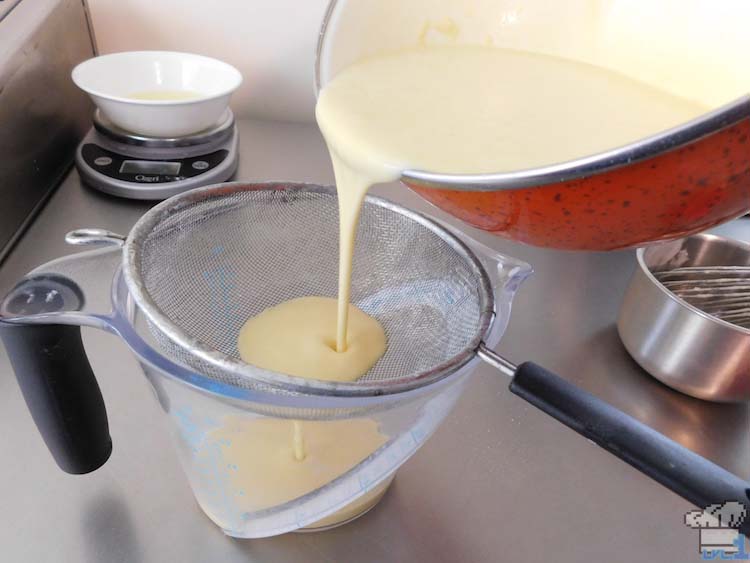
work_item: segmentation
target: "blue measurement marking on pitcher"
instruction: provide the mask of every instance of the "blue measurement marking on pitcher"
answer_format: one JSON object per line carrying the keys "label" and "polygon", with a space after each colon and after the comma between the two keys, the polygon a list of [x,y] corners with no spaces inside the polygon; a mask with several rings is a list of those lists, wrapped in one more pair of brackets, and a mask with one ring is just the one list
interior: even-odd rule
{"label": "blue measurement marking on pitcher", "polygon": [[434,309],[434,302],[453,306],[457,303],[464,302],[468,296],[467,292],[454,284],[446,283],[445,280],[436,279],[417,283],[407,283],[378,291],[358,300],[356,304],[363,311],[376,317],[386,304],[390,309],[394,303],[398,304],[398,308],[406,308],[418,305],[431,305]]}
{"label": "blue measurement marking on pitcher", "polygon": [[[238,527],[238,509],[233,498],[230,473],[239,471],[237,466],[226,462],[224,451],[231,446],[231,439],[208,439],[208,433],[217,426],[216,420],[209,416],[202,416],[196,413],[191,406],[184,405],[172,411],[180,436],[190,451],[192,470],[199,481],[196,485],[196,495],[202,498],[221,520],[223,525]],[[240,491],[239,496],[244,496],[244,491]]]}
{"label": "blue measurement marking on pitcher", "polygon": [[421,415],[411,429],[405,431],[364,462],[362,466],[354,468],[334,481],[338,484],[332,489],[295,510],[294,519],[297,526],[303,527],[315,522],[346,506],[359,497],[375,489],[410,457],[435,430],[444,416],[443,410],[451,406],[451,401],[447,401],[440,395],[427,402],[421,410]]}
{"label": "blue measurement marking on pitcher", "polygon": [[239,320],[240,307],[234,298],[234,293],[237,287],[235,271],[227,265],[224,259],[225,250],[223,246],[217,245],[212,248],[210,252],[217,263],[214,267],[203,271],[202,276],[208,285],[212,311],[214,315],[215,326],[225,328],[236,326]]}

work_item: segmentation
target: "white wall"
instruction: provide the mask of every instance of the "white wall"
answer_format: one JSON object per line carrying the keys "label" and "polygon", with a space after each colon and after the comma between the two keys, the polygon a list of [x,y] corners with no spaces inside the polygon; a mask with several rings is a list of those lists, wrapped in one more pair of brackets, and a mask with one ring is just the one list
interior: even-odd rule
{"label": "white wall", "polygon": [[326,0],[88,0],[99,49],[102,54],[125,50],[156,49],[189,51],[222,59],[237,67],[244,75],[244,83],[233,99],[233,107],[239,116],[260,116],[290,120],[312,120],[314,107],[313,64],[319,26],[327,5]]}

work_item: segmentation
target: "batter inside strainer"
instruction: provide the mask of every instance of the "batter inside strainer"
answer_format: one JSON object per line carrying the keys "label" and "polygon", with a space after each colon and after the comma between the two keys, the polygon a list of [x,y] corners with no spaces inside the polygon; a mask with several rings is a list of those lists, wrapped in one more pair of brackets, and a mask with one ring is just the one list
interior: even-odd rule
{"label": "batter inside strainer", "polygon": [[268,309],[247,321],[241,330],[238,341],[238,350],[243,360],[256,366],[294,376],[333,381],[352,381],[365,374],[385,352],[386,346],[385,332],[379,322],[349,303],[347,338],[345,350],[339,352],[336,347],[337,299],[311,296],[289,300]]}

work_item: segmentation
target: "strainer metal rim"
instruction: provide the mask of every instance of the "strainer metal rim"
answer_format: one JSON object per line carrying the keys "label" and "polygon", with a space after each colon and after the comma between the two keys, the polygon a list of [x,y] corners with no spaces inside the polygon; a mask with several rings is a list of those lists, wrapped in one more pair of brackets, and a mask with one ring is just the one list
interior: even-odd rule
{"label": "strainer metal rim", "polygon": [[301,190],[335,196],[335,187],[296,182],[226,182],[198,188],[181,193],[154,206],[139,219],[131,230],[123,246],[123,276],[133,299],[144,316],[174,343],[188,350],[200,359],[237,377],[271,386],[281,391],[311,395],[350,397],[390,395],[428,386],[454,373],[476,357],[476,351],[489,333],[495,317],[495,306],[490,279],[480,260],[466,244],[446,228],[424,215],[377,196],[367,195],[365,201],[398,213],[416,221],[430,230],[463,256],[475,271],[481,286],[479,319],[476,334],[462,350],[447,360],[416,376],[411,375],[378,382],[334,382],[303,378],[272,371],[235,359],[210,347],[173,324],[150,296],[140,272],[141,243],[161,220],[184,207],[210,198],[226,196],[241,191],[257,191],[268,190],[297,192]]}

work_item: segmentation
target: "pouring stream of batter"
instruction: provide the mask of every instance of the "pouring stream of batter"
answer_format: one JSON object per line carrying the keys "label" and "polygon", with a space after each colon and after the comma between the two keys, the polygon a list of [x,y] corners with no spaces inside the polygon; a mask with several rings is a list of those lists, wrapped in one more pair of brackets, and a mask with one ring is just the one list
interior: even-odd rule
{"label": "pouring stream of batter", "polygon": [[[316,117],[329,148],[336,177],[340,220],[338,300],[327,297],[303,297],[284,302],[248,320],[240,334],[238,346],[242,360],[260,367],[293,376],[335,381],[353,381],[366,373],[386,350],[386,333],[376,320],[350,304],[353,251],[361,206],[368,189],[374,184],[398,179],[404,169],[417,169],[453,173],[483,173],[512,171],[553,164],[614,148],[687,121],[705,111],[704,107],[605,69],[555,57],[485,47],[453,46],[419,48],[368,58],[343,70],[321,90],[316,109]],[[254,508],[270,506],[304,494],[344,473],[386,441],[374,420],[348,420],[317,422],[264,419],[228,422],[226,430],[216,432],[216,439],[232,438],[234,444],[225,456],[242,469],[237,486],[260,484],[263,495],[242,500]]]}

